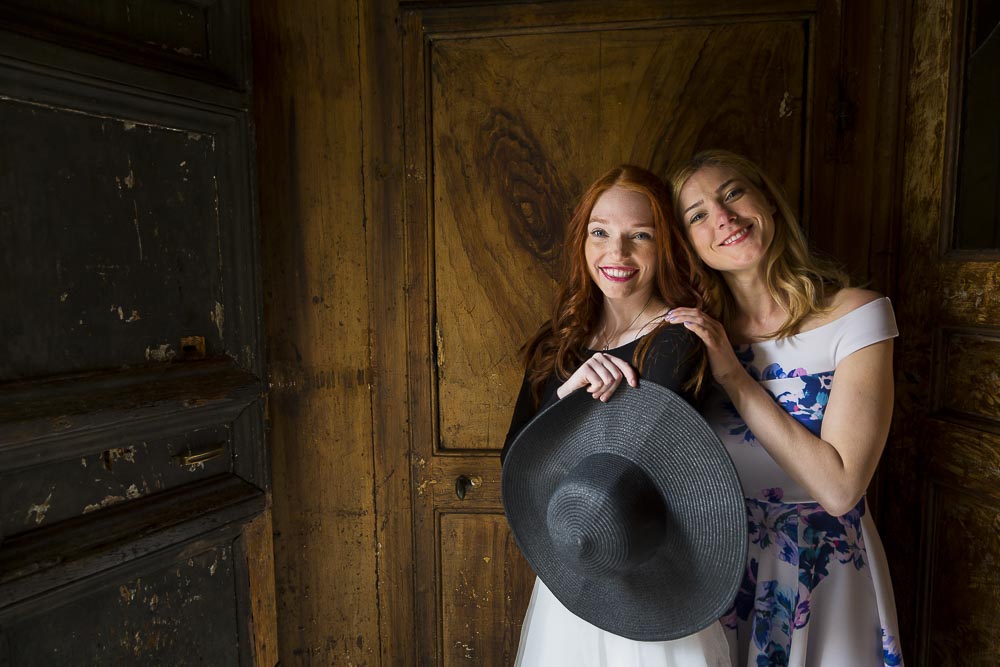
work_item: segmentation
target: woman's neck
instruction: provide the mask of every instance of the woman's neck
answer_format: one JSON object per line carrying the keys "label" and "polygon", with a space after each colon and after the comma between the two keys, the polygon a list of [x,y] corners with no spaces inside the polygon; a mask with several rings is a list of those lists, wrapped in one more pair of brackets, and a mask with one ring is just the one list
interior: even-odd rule
{"label": "woman's neck", "polygon": [[621,346],[635,339],[659,316],[663,314],[666,308],[662,300],[653,294],[643,296],[635,295],[626,299],[605,299],[603,305],[598,327],[591,345],[593,349],[609,349]]}
{"label": "woman's neck", "polygon": [[788,314],[783,306],[773,298],[762,276],[757,274],[728,274],[724,274],[726,283],[732,295],[736,309],[733,325],[734,331],[730,332],[733,342],[746,342],[764,338],[776,331],[783,325]]}

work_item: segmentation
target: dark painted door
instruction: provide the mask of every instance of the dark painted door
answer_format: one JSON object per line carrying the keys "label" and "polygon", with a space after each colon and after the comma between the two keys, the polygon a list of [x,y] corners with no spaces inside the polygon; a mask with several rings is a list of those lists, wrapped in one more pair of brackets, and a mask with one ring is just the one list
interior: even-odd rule
{"label": "dark painted door", "polygon": [[256,563],[269,561],[266,496],[257,227],[252,153],[246,5],[238,0],[108,0],[84,3],[6,0],[0,11],[0,664],[253,664],[266,655],[256,637],[271,623],[256,602],[272,583]]}

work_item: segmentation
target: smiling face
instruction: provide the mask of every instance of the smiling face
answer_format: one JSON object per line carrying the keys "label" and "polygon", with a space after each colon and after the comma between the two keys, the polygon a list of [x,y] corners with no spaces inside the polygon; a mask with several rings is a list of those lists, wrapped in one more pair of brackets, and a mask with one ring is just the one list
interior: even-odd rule
{"label": "smiling face", "polygon": [[594,204],[587,227],[587,235],[584,249],[588,273],[607,299],[648,299],[656,279],[658,245],[656,241],[652,209],[647,196],[615,185],[603,193]]}
{"label": "smiling face", "polygon": [[775,229],[774,215],[776,208],[761,191],[737,170],[724,166],[704,166],[690,176],[680,189],[678,200],[682,225],[695,251],[705,264],[720,271],[735,273],[758,270],[774,237]]}

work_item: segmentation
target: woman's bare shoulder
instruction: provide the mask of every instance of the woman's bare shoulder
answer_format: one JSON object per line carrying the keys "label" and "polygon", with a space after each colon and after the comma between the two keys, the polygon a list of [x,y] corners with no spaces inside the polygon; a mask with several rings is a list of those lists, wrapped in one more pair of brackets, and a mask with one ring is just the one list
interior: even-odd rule
{"label": "woman's bare shoulder", "polygon": [[799,333],[814,329],[834,321],[860,307],[879,299],[884,296],[877,292],[865,289],[848,287],[840,290],[829,298],[824,306],[825,310],[810,317],[799,331]]}
{"label": "woman's bare shoulder", "polygon": [[832,320],[858,308],[883,297],[883,295],[874,291],[865,289],[848,287],[840,290],[830,299]]}

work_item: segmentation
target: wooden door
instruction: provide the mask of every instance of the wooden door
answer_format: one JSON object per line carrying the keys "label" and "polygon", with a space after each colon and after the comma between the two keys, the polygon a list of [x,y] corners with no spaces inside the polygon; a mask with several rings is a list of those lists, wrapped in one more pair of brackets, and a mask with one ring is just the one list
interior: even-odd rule
{"label": "wooden door", "polygon": [[246,5],[237,1],[206,2],[117,0],[87,3],[6,0],[0,4],[0,455],[0,664],[274,664],[273,591],[264,435],[258,246],[253,174]]}
{"label": "wooden door", "polygon": [[[375,358],[385,364],[406,358],[406,391],[393,391],[384,370],[377,384],[384,399],[407,396],[411,494],[379,490],[383,502],[412,508],[417,657],[421,664],[510,664],[534,577],[515,546],[501,510],[499,456],[522,373],[517,349],[545,318],[560,275],[562,229],[578,196],[591,181],[619,162],[637,163],[660,173],[700,148],[725,147],[755,156],[784,185],[821,242],[866,278],[874,226],[868,212],[853,215],[851,228],[828,224],[841,210],[844,191],[866,192],[876,180],[871,156],[878,96],[862,99],[859,91],[877,90],[877,68],[860,74],[845,61],[870,58],[881,35],[870,26],[874,4],[813,1],[751,2],[634,2],[485,3],[481,6],[404,3],[401,10],[402,131],[405,171],[402,234],[387,204],[374,261],[405,295],[405,319],[387,298],[388,314],[378,313]],[[378,479],[395,479],[394,448],[388,430],[376,436],[386,464]],[[859,23],[849,46],[841,37],[852,10]],[[401,413],[386,400],[386,421],[399,425]],[[395,63],[388,55],[375,79]]]}
{"label": "wooden door", "polygon": [[892,446],[886,455],[883,536],[898,581],[897,594],[909,665],[995,665],[1000,663],[1000,491],[1000,226],[997,215],[997,131],[998,13],[994,2],[931,0],[914,4],[903,154],[899,294],[895,303],[901,332],[897,355],[897,405]]}

